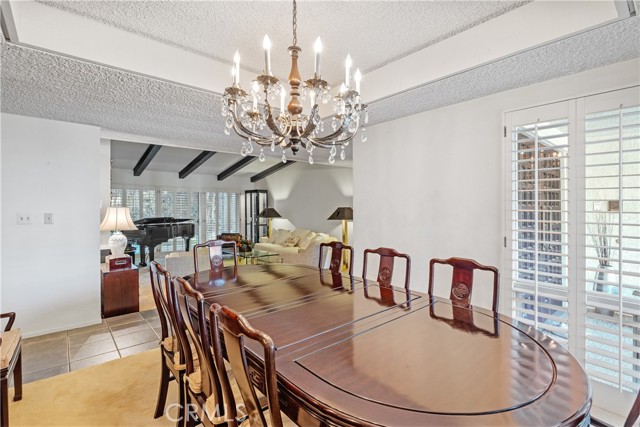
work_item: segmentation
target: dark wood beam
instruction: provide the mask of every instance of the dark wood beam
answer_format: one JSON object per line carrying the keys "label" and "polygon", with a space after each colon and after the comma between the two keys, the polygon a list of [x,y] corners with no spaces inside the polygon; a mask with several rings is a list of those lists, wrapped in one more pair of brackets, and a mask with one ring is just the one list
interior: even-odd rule
{"label": "dark wood beam", "polygon": [[143,154],[133,170],[135,176],[140,176],[149,164],[154,157],[162,147],[161,145],[150,144]]}
{"label": "dark wood beam", "polygon": [[285,163],[281,162],[255,175],[250,178],[251,182],[256,182],[267,177],[268,176],[277,172],[282,169],[295,163],[297,163],[289,160]]}
{"label": "dark wood beam", "polygon": [[199,155],[184,168],[179,172],[179,179],[184,179],[193,172],[199,167],[203,164],[217,152],[214,151],[202,151]]}
{"label": "dark wood beam", "polygon": [[222,181],[230,176],[239,170],[248,165],[258,158],[255,156],[248,156],[243,158],[226,169],[219,174],[217,176],[218,181]]}

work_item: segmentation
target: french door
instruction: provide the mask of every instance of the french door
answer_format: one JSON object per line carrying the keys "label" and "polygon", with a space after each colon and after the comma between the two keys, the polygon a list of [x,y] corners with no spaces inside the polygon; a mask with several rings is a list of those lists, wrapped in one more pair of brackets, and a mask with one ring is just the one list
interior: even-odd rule
{"label": "french door", "polygon": [[503,295],[513,317],[544,332],[569,350],[581,363],[591,380],[595,406],[623,416],[640,385],[640,90],[636,87],[628,89],[505,113],[505,219],[505,277],[509,278],[509,293]]}

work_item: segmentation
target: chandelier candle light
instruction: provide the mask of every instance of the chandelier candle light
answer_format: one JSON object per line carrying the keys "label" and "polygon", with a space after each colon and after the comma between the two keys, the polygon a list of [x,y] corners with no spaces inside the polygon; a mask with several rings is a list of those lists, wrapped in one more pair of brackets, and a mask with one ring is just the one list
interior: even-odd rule
{"label": "chandelier candle light", "polygon": [[[319,37],[315,40],[314,48],[315,54],[313,78],[302,82],[297,63],[301,49],[297,44],[296,1],[293,0],[293,43],[288,49],[291,59],[291,69],[288,80],[290,87],[290,102],[286,105],[286,90],[280,81],[271,72],[271,42],[268,36],[264,37],[263,44],[265,59],[264,74],[260,75],[253,81],[249,94],[240,87],[240,54],[236,51],[232,70],[233,82],[231,87],[226,88],[222,101],[222,114],[225,118],[225,134],[229,135],[231,129],[244,140],[240,152],[243,156],[253,153],[255,143],[260,147],[259,161],[265,161],[264,148],[269,147],[272,152],[278,146],[282,151],[282,161],[287,163],[286,150],[290,149],[294,155],[302,148],[306,149],[310,165],[314,163],[313,156],[315,148],[329,149],[329,163],[334,165],[338,147],[340,150],[340,159],[345,160],[345,149],[355,137],[362,123],[361,141],[366,142],[366,131],[364,126],[368,123],[367,105],[361,102],[360,92],[362,75],[358,68],[353,75],[354,88],[351,84],[352,57],[348,54],[345,63],[345,80],[341,86],[339,94],[333,98],[333,116],[321,118],[318,103],[327,104],[331,99],[331,87],[321,76],[321,60],[322,44]],[[303,105],[308,92],[310,102],[310,114],[303,114]],[[279,100],[279,110],[272,106]],[[329,122],[331,130],[325,131],[325,127]]]}

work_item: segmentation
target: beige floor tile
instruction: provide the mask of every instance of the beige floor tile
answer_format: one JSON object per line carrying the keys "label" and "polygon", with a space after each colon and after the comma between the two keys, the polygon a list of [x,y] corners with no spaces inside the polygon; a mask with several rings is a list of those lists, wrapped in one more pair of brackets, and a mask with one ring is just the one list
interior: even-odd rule
{"label": "beige floor tile", "polygon": [[116,337],[133,333],[137,332],[148,331],[151,327],[147,321],[143,320],[139,320],[132,323],[122,324],[123,325],[118,325],[111,327],[111,331],[114,337]]}
{"label": "beige floor tile", "polygon": [[67,363],[62,365],[51,367],[33,372],[23,374],[23,384],[32,382],[69,372],[69,364]]}
{"label": "beige floor tile", "polygon": [[107,353],[71,362],[70,365],[70,370],[73,371],[107,362],[111,360],[118,359],[120,356],[118,351],[113,351]]}
{"label": "beige floor tile", "polygon": [[112,326],[124,324],[133,322],[138,321],[143,319],[139,312],[134,312],[136,313],[131,313],[123,315],[112,317],[106,319],[107,324],[111,327]]}
{"label": "beige floor tile", "polygon": [[42,341],[22,342],[23,373],[29,373],[39,371],[56,366],[69,363],[68,354],[68,344],[66,336]]}
{"label": "beige floor tile", "polygon": [[134,333],[120,336],[114,337],[118,349],[122,349],[133,346],[150,342],[154,342],[157,346],[158,342],[158,338],[154,331],[149,328],[149,330]]}
{"label": "beige floor tile", "polygon": [[160,348],[157,341],[152,341],[154,342],[149,342],[126,348],[119,350],[122,358],[124,357],[156,348]]}
{"label": "beige floor tile", "polygon": [[69,347],[75,347],[80,345],[89,344],[95,342],[107,340],[113,338],[108,328],[106,329],[100,329],[79,334],[71,335],[69,337]]}
{"label": "beige floor tile", "polygon": [[110,352],[117,350],[113,339],[105,340],[69,348],[69,356],[70,362],[76,361]]}

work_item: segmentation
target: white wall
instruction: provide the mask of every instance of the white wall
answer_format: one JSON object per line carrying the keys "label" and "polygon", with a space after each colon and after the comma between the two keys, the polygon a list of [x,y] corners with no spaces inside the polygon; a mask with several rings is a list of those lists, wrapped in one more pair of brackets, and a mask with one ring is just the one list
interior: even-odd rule
{"label": "white wall", "polygon": [[284,169],[266,178],[259,186],[268,190],[274,201],[269,204],[276,209],[283,219],[273,220],[272,228],[303,228],[318,232],[328,233],[341,239],[341,221],[328,221],[327,219],[337,207],[352,207],[353,195],[353,183],[352,168],[324,165],[310,165],[304,161]]}
{"label": "white wall", "polygon": [[[2,114],[1,144],[2,204],[2,231],[1,312],[15,311],[17,315],[16,326],[22,328],[26,337],[79,327],[100,322],[99,222],[100,218],[100,145],[99,128],[95,127],[6,114]],[[33,221],[28,225],[17,225],[17,214],[29,214]],[[44,225],[44,212],[53,212],[54,225]]]}
{"label": "white wall", "polygon": [[[366,144],[354,144],[354,241],[356,254],[361,254],[364,249],[387,245],[412,256],[412,289],[426,292],[428,284],[428,263],[431,258],[466,257],[502,268],[503,250],[502,147],[503,116],[505,111],[638,84],[640,65],[638,59],[426,112],[370,127]],[[475,303],[486,305],[487,295],[476,295]],[[355,271],[362,271],[362,256],[356,256]]]}

